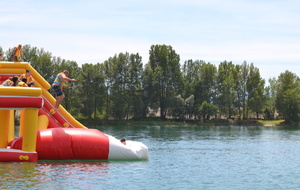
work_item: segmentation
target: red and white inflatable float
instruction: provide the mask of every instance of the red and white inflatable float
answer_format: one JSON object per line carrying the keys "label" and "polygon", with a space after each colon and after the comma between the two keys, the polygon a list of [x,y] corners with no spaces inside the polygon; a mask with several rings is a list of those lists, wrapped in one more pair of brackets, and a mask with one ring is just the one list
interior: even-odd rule
{"label": "red and white inflatable float", "polygon": [[[94,160],[98,159],[103,160],[139,160],[148,159],[148,148],[143,143],[134,141],[127,141],[126,145],[122,144],[119,140],[114,137],[105,134],[96,129],[67,128],[53,128],[51,129],[45,129],[37,131],[37,142],[36,151],[38,155],[38,160],[86,160],[90,159]],[[11,144],[11,149],[21,149],[22,143],[22,136],[14,140]]]}

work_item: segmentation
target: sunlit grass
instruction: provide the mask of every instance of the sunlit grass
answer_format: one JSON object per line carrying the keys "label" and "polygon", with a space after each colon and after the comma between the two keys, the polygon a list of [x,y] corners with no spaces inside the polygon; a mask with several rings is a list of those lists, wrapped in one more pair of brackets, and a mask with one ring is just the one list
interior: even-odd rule
{"label": "sunlit grass", "polygon": [[284,120],[258,120],[258,122],[266,126],[277,126],[284,122]]}

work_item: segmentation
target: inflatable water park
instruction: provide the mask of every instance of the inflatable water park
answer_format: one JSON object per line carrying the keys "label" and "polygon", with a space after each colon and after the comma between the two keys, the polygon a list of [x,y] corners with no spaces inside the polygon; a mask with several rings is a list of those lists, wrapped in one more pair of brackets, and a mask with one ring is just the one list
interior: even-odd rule
{"label": "inflatable water park", "polygon": [[[0,86],[0,162],[35,162],[39,160],[144,160],[148,159],[148,147],[141,142],[127,140],[125,145],[121,143],[119,139],[95,129],[89,129],[76,120],[73,116],[60,105],[59,111],[55,111],[54,107],[56,99],[48,91],[51,86],[28,62],[0,62],[0,85],[10,77],[19,76],[29,70],[31,70],[31,75],[34,79],[34,87],[22,87]],[[15,135],[15,110],[19,110],[20,114],[20,121],[19,134]]]}

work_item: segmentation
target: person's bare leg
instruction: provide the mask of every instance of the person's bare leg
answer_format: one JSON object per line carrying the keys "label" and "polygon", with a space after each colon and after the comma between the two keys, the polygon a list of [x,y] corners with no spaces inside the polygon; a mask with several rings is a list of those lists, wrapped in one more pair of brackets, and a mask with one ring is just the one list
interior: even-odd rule
{"label": "person's bare leg", "polygon": [[65,97],[64,93],[63,95],[57,97],[55,105],[55,110],[58,111],[59,111],[59,107]]}

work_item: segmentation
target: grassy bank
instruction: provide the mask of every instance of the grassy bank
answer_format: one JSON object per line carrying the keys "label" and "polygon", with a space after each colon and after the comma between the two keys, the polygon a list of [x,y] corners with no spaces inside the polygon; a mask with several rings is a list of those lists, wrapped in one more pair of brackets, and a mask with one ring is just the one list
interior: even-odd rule
{"label": "grassy bank", "polygon": [[242,126],[277,126],[282,125],[282,124],[284,120],[246,120],[242,121],[238,120],[212,120],[204,122],[194,121],[189,121],[167,120],[162,120],[159,118],[146,118],[148,119],[140,120],[110,120],[106,121],[104,120],[84,119],[80,119],[79,122],[88,127],[91,126],[235,126],[233,125]]}
{"label": "grassy bank", "polygon": [[284,120],[258,120],[258,122],[265,126],[278,126],[283,125]]}

